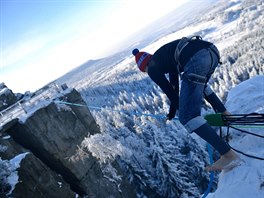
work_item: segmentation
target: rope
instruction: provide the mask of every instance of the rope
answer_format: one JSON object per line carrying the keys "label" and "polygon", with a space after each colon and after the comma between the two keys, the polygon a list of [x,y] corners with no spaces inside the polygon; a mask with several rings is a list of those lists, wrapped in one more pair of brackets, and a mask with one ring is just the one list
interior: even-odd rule
{"label": "rope", "polygon": [[261,125],[235,125],[229,124],[231,125],[227,125],[230,127],[241,128],[264,128],[264,124],[263,126]]}
{"label": "rope", "polygon": [[[210,180],[209,181],[208,186],[202,197],[203,198],[204,198],[210,193],[214,179],[214,173],[215,172],[211,171],[209,176]],[[207,143],[207,148],[209,156],[210,164],[212,165],[214,163],[213,158],[213,154],[212,147],[211,145]]]}
{"label": "rope", "polygon": [[232,149],[241,154],[248,157],[260,160],[264,160],[264,158],[252,155],[248,154],[236,149],[233,147],[229,145]]}
{"label": "rope", "polygon": [[239,128],[264,128],[264,114],[255,113],[251,113],[249,114],[238,114],[226,115],[222,115],[222,118],[226,126],[231,126]]}
{"label": "rope", "polygon": [[231,148],[237,152],[245,156],[256,159],[260,160],[264,160],[264,158],[248,154],[241,151],[237,149],[236,149],[233,147],[228,143],[229,141],[228,136],[229,138],[229,129],[232,128],[241,132],[242,132],[252,135],[259,137],[264,138],[263,136],[256,134],[250,132],[235,128],[235,127],[228,126],[227,134],[226,137],[226,141]]}
{"label": "rope", "polygon": [[[100,110],[102,110],[102,107],[90,106],[85,105],[81,104],[73,103],[62,101],[60,101],[56,100],[55,103],[58,103],[70,105],[82,107],[87,107],[91,109]],[[214,172],[211,171],[209,176],[210,180],[209,181],[208,186],[202,197],[203,198],[204,198],[210,193],[214,179]],[[138,113],[130,112],[128,113],[135,115],[139,115],[153,117],[159,119],[165,119],[166,117],[167,116],[161,115],[146,114],[137,112]],[[213,152],[210,144],[207,144],[207,148],[210,161],[210,164],[213,164]],[[129,112],[114,110],[112,108],[112,111],[127,113]],[[176,117],[171,120],[177,120],[180,119]]]}
{"label": "rope", "polygon": [[239,131],[245,133],[252,135],[257,137],[264,138],[264,136],[257,134],[252,133],[244,130],[239,129],[233,126],[228,126],[231,128]]}
{"label": "rope", "polygon": [[[167,117],[163,115],[159,115],[149,114],[137,112],[133,112],[118,110],[111,109],[111,111],[122,113],[127,113],[125,114],[129,113],[133,115],[140,115],[144,116],[151,117],[158,119],[166,119]],[[56,101],[53,102],[58,103],[70,105],[82,107],[88,107],[89,109],[102,110],[103,107],[92,106],[80,104],[68,102],[56,100]],[[176,117],[171,120],[180,120],[178,119],[180,118]]]}

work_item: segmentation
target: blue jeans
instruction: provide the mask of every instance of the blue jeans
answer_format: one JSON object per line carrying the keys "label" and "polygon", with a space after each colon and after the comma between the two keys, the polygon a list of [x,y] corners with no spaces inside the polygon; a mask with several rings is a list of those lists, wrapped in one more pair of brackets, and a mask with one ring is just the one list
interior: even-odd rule
{"label": "blue jeans", "polygon": [[179,120],[185,127],[189,132],[194,132],[214,147],[221,155],[225,154],[231,149],[229,145],[220,138],[212,128],[201,115],[201,109],[204,92],[206,84],[211,76],[215,69],[218,65],[219,59],[218,61],[219,54],[217,55],[214,53],[219,53],[216,47],[213,44],[211,47],[214,51],[209,48],[198,51],[190,60],[184,67],[180,94],[179,105]]}
{"label": "blue jeans", "polygon": [[[201,126],[207,122],[201,115],[201,108],[203,100],[203,94],[205,86],[215,69],[218,65],[219,61],[218,59],[219,53],[216,47],[213,45],[207,49],[203,49],[197,52],[187,63],[184,67],[184,72],[183,70],[181,89],[180,93],[179,106],[179,120],[185,127],[190,133]],[[218,55],[214,54],[218,52]]]}

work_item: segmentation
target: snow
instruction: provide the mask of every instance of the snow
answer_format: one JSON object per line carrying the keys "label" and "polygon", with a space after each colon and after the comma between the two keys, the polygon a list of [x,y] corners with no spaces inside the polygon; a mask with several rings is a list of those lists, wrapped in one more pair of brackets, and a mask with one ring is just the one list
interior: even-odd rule
{"label": "snow", "polygon": [[229,92],[226,104],[227,108],[233,113],[264,113],[264,77],[263,75],[259,75],[249,81],[248,81],[241,83],[234,88],[233,88],[231,92]]}
{"label": "snow", "polygon": [[11,93],[11,90],[6,87],[2,89],[0,89],[0,95],[7,95]]}
{"label": "snow", "polygon": [[7,150],[7,146],[4,146],[0,145],[0,152],[5,152]]}
{"label": "snow", "polygon": [[8,183],[11,185],[11,189],[9,193],[6,195],[10,195],[14,189],[16,184],[19,182],[19,178],[17,174],[17,171],[16,170],[20,167],[20,163],[25,157],[28,153],[27,151],[26,153],[22,153],[14,157],[13,159],[9,160],[8,165],[9,170],[11,173],[7,178]]}
{"label": "snow", "polygon": [[[238,167],[229,172],[220,174],[217,190],[215,192],[208,195],[208,198],[218,198],[222,197],[227,198],[245,198],[250,197],[259,198],[263,198],[264,192],[264,161],[247,157],[239,153],[241,159],[244,161],[241,166]],[[243,82],[238,85],[229,92],[226,104],[227,109],[234,113],[264,113],[264,75],[260,75],[253,78],[249,80]],[[248,154],[264,158],[264,148],[263,139],[247,134],[245,135],[237,132],[231,129],[232,140],[230,141],[230,145],[235,148]],[[251,129],[245,129],[249,132],[263,135],[263,129],[253,128]]]}
{"label": "snow", "polygon": [[[19,118],[19,122],[23,123],[38,110],[47,106],[51,103],[55,101],[52,100],[55,99],[59,97],[72,91],[72,89],[71,88],[64,90],[60,87],[60,88],[55,84],[51,83],[35,92],[32,96],[25,97],[6,109],[2,111],[1,110],[0,119],[0,129],[6,123],[11,120],[15,118]],[[70,108],[65,105],[61,104],[57,104],[57,108],[60,110],[67,110]]]}
{"label": "snow", "polygon": [[[136,160],[138,164],[131,165],[142,169],[134,169],[145,173],[137,176],[142,178],[141,182],[154,188],[160,188],[165,191],[167,187],[164,183],[166,175],[152,173],[162,170],[162,166],[168,166],[170,170],[171,180],[176,179],[182,181],[181,176],[177,175],[181,170],[177,165],[183,156],[174,150],[186,143],[198,144],[205,152],[205,142],[194,134],[189,135],[179,122],[168,122],[143,115],[144,114],[166,115],[169,107],[167,97],[148,79],[146,75],[139,72],[134,62],[134,58],[128,53],[122,60],[114,61],[94,61],[95,65],[83,68],[79,74],[76,68],[76,75],[67,75],[67,78],[63,78],[69,87],[73,87],[80,91],[86,103],[99,108],[101,111],[90,109],[103,134],[97,134],[86,138],[83,142],[80,149],[89,150],[93,156],[99,159],[102,164],[110,161],[118,156],[125,158],[131,157],[131,161]],[[222,18],[223,14],[230,12],[240,12],[243,0],[221,1],[225,3],[221,8],[215,7],[216,12],[211,11],[196,22],[164,36],[141,49],[152,53],[162,45],[175,39],[196,34],[201,34],[205,40],[213,41],[222,53],[227,48],[235,45],[243,36],[256,29],[263,17],[254,19],[256,25],[250,26],[240,31],[240,23],[248,25],[241,19],[259,17],[258,13],[248,15],[244,13],[245,17],[231,18]],[[264,76],[254,72],[246,71],[250,78],[236,86],[240,72],[239,67],[234,74],[227,70],[220,78],[217,72],[215,78],[219,88],[214,90],[221,96],[228,92],[226,100],[226,108],[233,113],[249,113],[253,112],[264,113]],[[209,198],[242,198],[247,197],[262,198],[264,193],[264,161],[249,158],[239,154],[244,161],[242,165],[226,173],[220,173],[216,191],[208,195]],[[232,147],[254,156],[264,157],[263,139],[243,134],[231,129],[232,138],[229,143]],[[19,116],[21,122],[25,122],[27,118],[37,110],[49,104],[56,95],[51,89],[41,91],[38,96],[33,97],[26,103],[21,104],[19,113],[14,112],[14,117]],[[15,172],[21,154],[9,162],[14,172],[9,178],[14,187],[17,180]],[[195,168],[205,166],[199,157],[199,164],[194,160],[198,157],[192,152],[188,157],[184,156],[184,161],[189,160]],[[115,174],[113,167],[107,165],[104,170],[112,173],[117,180],[119,176]],[[58,110],[63,111],[68,109],[67,105],[56,103]],[[253,133],[263,134],[263,129],[247,129]],[[158,165],[152,168],[151,159]],[[258,12],[263,8],[258,3]],[[187,192],[181,197],[188,197]],[[156,186],[155,180],[161,183]],[[208,113],[203,109],[203,114]],[[1,146],[0,151],[5,149]],[[225,66],[220,68],[224,70]],[[188,186],[188,180],[185,185]]]}
{"label": "snow", "polygon": [[225,10],[228,11],[235,11],[241,9],[240,5],[241,7],[241,1],[237,0],[232,0],[234,1],[230,1],[234,3],[232,7],[231,5],[228,9]]}
{"label": "snow", "polygon": [[[264,193],[264,166],[263,161],[246,157],[240,153],[239,155],[243,162],[240,166],[226,173],[220,172],[217,189],[214,193],[209,193],[208,198],[248,198],[246,197],[262,198]],[[260,75],[252,78],[241,83],[232,89],[230,91],[227,98],[226,106],[229,111],[233,113],[249,113],[253,112],[260,113],[264,113],[264,75]],[[132,152],[131,150],[127,150],[121,145],[119,141],[115,140],[106,134],[98,134],[85,139],[82,145],[92,152],[94,156],[105,162],[109,159],[121,155]],[[238,132],[231,129],[231,136],[232,138],[229,143],[232,147],[251,155],[264,158],[264,152],[263,139],[248,135],[242,135]],[[116,118],[117,127],[122,129],[124,123],[119,115],[113,114]],[[249,132],[263,134],[263,129],[253,128],[248,129]],[[135,141],[131,136],[126,142],[131,142]],[[141,120],[143,125],[148,123],[144,123],[145,117]],[[156,148],[159,152],[163,152],[160,148]],[[204,144],[201,139],[199,143]],[[142,133],[140,128],[138,133]],[[140,142],[136,143],[139,147]],[[113,111],[110,108],[109,111]]]}
{"label": "snow", "polygon": [[82,149],[87,148],[92,154],[92,155],[98,159],[100,163],[105,163],[109,161],[110,160],[115,159],[117,155],[128,158],[131,156],[131,152],[126,148],[118,141],[114,139],[108,134],[96,134],[89,137],[85,138],[83,142],[82,143]]}

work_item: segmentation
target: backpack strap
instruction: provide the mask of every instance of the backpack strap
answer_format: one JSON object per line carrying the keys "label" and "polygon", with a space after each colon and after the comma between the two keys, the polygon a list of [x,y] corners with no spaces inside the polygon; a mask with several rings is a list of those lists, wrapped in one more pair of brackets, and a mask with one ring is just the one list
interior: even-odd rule
{"label": "backpack strap", "polygon": [[179,74],[182,72],[180,72],[182,68],[182,67],[179,60],[180,55],[182,51],[189,43],[190,42],[193,40],[202,40],[202,37],[200,36],[194,36],[190,37],[182,37],[176,47],[174,55],[175,60],[178,64],[177,65],[177,69]]}
{"label": "backpack strap", "polygon": [[223,64],[220,59],[220,57],[218,53],[216,52],[214,48],[210,47],[209,46],[210,50],[212,50],[213,53],[217,56],[218,60],[218,62],[220,65]]}
{"label": "backpack strap", "polygon": [[[182,72],[179,72],[183,69],[180,63],[180,62],[179,58],[182,51],[189,43],[195,40],[202,40],[202,37],[200,36],[193,36],[191,37],[182,37],[176,47],[174,55],[175,60],[178,64],[177,65],[177,69],[179,74]],[[223,63],[220,61],[220,57],[219,55],[213,48],[209,47],[212,51],[218,58],[218,63],[221,64]]]}

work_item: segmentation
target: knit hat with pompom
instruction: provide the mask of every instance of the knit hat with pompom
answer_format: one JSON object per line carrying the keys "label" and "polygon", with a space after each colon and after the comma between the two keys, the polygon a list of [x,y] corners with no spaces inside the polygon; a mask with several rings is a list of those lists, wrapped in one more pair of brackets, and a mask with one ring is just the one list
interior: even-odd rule
{"label": "knit hat with pompom", "polygon": [[139,52],[139,50],[138,49],[134,49],[132,52],[132,53],[135,57],[136,62],[140,70],[140,71],[145,72],[145,70],[150,59],[151,59],[152,55],[146,52]]}

